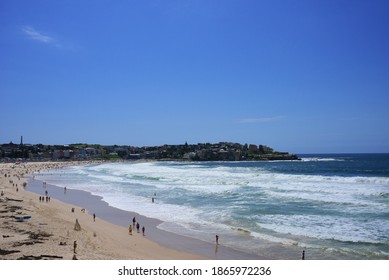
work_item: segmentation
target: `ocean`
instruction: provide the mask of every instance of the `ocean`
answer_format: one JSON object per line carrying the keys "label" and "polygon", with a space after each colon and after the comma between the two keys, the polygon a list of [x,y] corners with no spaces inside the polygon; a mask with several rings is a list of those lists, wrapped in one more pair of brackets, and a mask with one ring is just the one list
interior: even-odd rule
{"label": "ocean", "polygon": [[301,161],[235,162],[172,162],[166,161],[105,163],[75,166],[57,170],[53,170],[37,175],[38,179],[57,186],[87,191],[101,197],[113,207],[134,212],[163,221],[158,227],[163,230],[213,243],[217,234],[224,246],[272,259],[298,259],[303,249],[309,259],[389,259],[389,154],[328,154],[326,155],[300,155]]}

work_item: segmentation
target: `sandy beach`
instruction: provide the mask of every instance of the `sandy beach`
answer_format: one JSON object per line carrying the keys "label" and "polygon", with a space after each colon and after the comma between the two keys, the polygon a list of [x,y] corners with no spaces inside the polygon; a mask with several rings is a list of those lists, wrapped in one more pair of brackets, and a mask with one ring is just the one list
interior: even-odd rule
{"label": "sandy beach", "polygon": [[[253,255],[231,249],[222,245],[218,245],[161,230],[157,227],[162,221],[144,216],[135,213],[115,208],[109,205],[99,197],[84,191],[64,188],[48,184],[39,180],[39,172],[55,169],[77,164],[87,164],[91,162],[42,162],[20,164],[6,163],[0,164],[0,228],[0,259],[10,260],[19,259],[48,259],[121,260],[131,259],[146,260],[159,260],[234,259],[268,259],[263,256]],[[129,234],[129,226],[132,222],[133,216],[140,225],[139,232],[133,227],[132,235]],[[31,216],[31,218],[20,222],[14,217]],[[145,235],[142,234],[142,227],[145,227]],[[76,226],[77,221],[80,227]]]}
{"label": "sandy beach", "polygon": [[[48,202],[40,200],[41,195],[28,191],[26,176],[40,170],[64,167],[68,163],[40,163],[8,164],[0,164],[0,233],[0,259],[6,260],[27,259],[46,259],[69,260],[73,259],[88,260],[99,260],[149,259],[153,260],[162,259],[204,259],[205,257],[176,250],[170,249],[148,239],[147,230],[145,237],[134,229],[131,236],[127,227],[111,224],[97,216],[94,222],[93,214],[83,210],[78,206],[65,203],[53,198]],[[15,216],[31,216],[31,218],[22,222],[16,221]],[[81,229],[75,230],[76,219]]]}
{"label": "sandy beach", "polygon": [[[132,262],[142,267],[143,260],[199,260],[195,265],[202,265],[208,273],[207,279],[212,271],[210,266],[221,265],[228,265],[232,267],[239,265],[245,266],[250,265],[254,267],[259,264],[255,260],[242,262],[229,261],[213,262],[212,259],[249,259],[253,256],[231,250],[222,246],[216,247],[219,252],[218,257],[209,257],[203,253],[211,248],[216,248],[208,243],[202,243],[192,239],[169,234],[154,227],[155,219],[144,221],[145,217],[137,216],[141,223],[147,225],[147,232],[145,237],[135,231],[132,235],[128,235],[128,228],[109,222],[102,218],[104,213],[108,215],[121,216],[120,210],[107,208],[98,203],[99,197],[87,196],[74,190],[68,190],[67,196],[75,195],[91,209],[89,203],[95,204],[96,210],[103,209],[101,213],[96,211],[96,220],[93,219],[93,212],[83,211],[80,206],[63,202],[51,197],[49,202],[39,200],[42,195],[28,190],[35,187],[39,188],[44,193],[47,188],[50,192],[65,191],[59,187],[45,186],[38,180],[26,180],[28,175],[43,169],[62,168],[63,164],[45,163],[29,163],[24,165],[0,164],[0,260],[4,260],[1,274],[18,279],[34,276],[38,272],[45,271],[40,277],[46,279],[51,278],[60,270],[62,277],[82,277],[102,279],[108,275],[113,276],[118,266],[116,262],[99,262],[98,266],[93,262],[54,262],[48,267],[41,262],[30,262],[22,261],[23,267],[19,273],[14,271],[20,266],[11,260],[141,260]],[[360,279],[368,277],[356,268],[362,265],[366,267],[367,263],[337,261],[335,262],[309,262],[309,268],[306,262],[276,262],[268,263],[272,271],[277,271],[280,279],[297,275],[301,279],[310,279],[315,276],[316,271],[330,272],[339,275],[349,276],[356,271],[355,279]],[[369,262],[367,272],[371,276],[372,271],[375,279],[381,279],[380,275],[385,275],[387,266],[385,261],[379,262]],[[149,239],[152,234],[161,235],[165,242],[171,242],[170,246],[161,246],[159,242],[155,242]],[[21,222],[16,221],[14,217],[22,215],[31,216],[28,220]],[[158,267],[171,268],[172,263],[163,261]],[[199,250],[200,254],[187,253],[188,246],[195,250]],[[189,267],[187,262],[178,262],[178,267]],[[82,229],[75,230],[76,218]],[[171,249],[184,245],[185,250]],[[157,267],[157,263],[148,263],[150,267]],[[213,276],[218,279],[226,275]],[[77,245],[74,249],[74,240]]]}

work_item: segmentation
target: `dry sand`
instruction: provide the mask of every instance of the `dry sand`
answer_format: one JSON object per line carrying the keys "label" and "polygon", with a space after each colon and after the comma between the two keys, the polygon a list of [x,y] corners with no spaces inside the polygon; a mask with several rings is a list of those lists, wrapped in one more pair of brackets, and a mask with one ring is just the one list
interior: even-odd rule
{"label": "dry sand", "polygon": [[[99,218],[94,221],[91,213],[81,211],[81,207],[68,204],[52,198],[47,202],[39,202],[39,195],[25,190],[23,184],[27,184],[26,175],[45,169],[60,168],[67,164],[59,163],[28,163],[24,164],[0,164],[0,191],[2,195],[0,199],[0,259],[10,260],[21,259],[63,259],[67,260],[75,258],[86,260],[120,260],[131,259],[150,260],[167,259],[176,260],[205,259],[199,255],[182,252],[161,246],[145,237],[135,231],[129,236],[128,228],[109,223]],[[21,222],[17,222],[14,217],[19,214],[32,215],[31,219]],[[76,218],[81,226],[81,230],[75,230]],[[74,254],[74,241],[78,242]],[[74,207],[74,212],[70,211]]]}

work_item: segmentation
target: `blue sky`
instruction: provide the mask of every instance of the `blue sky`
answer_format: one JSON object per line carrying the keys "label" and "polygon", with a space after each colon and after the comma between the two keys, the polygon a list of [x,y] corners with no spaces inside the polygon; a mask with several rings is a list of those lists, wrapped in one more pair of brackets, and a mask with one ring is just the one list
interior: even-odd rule
{"label": "blue sky", "polygon": [[316,0],[286,1],[255,0],[100,1],[27,1],[1,1],[0,7],[0,143],[19,142],[22,134],[26,143],[62,144],[79,143],[122,144],[135,146],[229,141],[242,143],[265,144],[278,150],[297,153],[374,152],[389,152],[389,1],[368,1]]}

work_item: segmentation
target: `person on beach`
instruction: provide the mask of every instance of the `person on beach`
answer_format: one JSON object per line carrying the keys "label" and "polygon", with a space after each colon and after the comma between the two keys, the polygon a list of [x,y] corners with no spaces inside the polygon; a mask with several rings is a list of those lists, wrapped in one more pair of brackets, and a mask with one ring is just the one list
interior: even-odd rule
{"label": "person on beach", "polygon": [[303,250],[302,253],[302,260],[305,260],[305,250]]}
{"label": "person on beach", "polygon": [[145,228],[146,227],[142,226],[142,233],[144,237],[145,235]]}
{"label": "person on beach", "polygon": [[93,216],[93,220],[95,223],[95,221],[96,216],[94,212]]}
{"label": "person on beach", "polygon": [[219,237],[220,236],[216,235],[216,245],[220,244],[219,243]]}
{"label": "person on beach", "polygon": [[133,227],[135,227],[136,219],[134,216],[132,222],[133,220]]}
{"label": "person on beach", "polygon": [[132,225],[130,225],[129,228],[129,235],[132,235]]}
{"label": "person on beach", "polygon": [[141,232],[139,231],[140,227],[139,223],[136,223],[136,225],[137,233]]}

